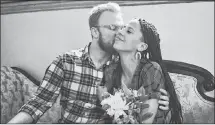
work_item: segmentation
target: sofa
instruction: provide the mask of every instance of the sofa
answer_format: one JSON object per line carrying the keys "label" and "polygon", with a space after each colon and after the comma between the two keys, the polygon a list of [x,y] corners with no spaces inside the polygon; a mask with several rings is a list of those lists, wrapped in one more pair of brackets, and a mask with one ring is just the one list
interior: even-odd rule
{"label": "sofa", "polygon": [[[205,69],[194,65],[182,62],[172,61],[168,60],[164,60],[167,69],[174,84],[175,89],[179,99],[182,106],[183,120],[185,124],[194,123],[192,124],[199,123],[214,123],[214,102],[215,100],[213,95],[211,96],[207,95],[206,93],[214,92],[214,76],[209,72]],[[7,123],[8,121],[16,115],[21,106],[25,103],[32,97],[33,97],[35,92],[40,84],[40,81],[37,80],[24,70],[18,67],[14,67],[2,66],[1,69],[1,124]],[[60,96],[59,96],[55,104],[41,117],[37,123],[49,124],[53,123],[57,123],[61,113]]]}

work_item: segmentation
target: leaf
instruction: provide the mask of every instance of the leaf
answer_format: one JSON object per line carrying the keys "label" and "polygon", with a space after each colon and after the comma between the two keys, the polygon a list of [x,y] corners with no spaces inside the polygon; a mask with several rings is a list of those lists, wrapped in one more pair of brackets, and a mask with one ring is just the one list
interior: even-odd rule
{"label": "leaf", "polygon": [[135,102],[134,102],[137,108],[140,108],[142,110],[148,108],[149,108],[149,104],[145,104],[142,102],[137,101]]}
{"label": "leaf", "polygon": [[139,98],[141,102],[146,102],[144,101],[148,100],[148,95],[141,95],[143,96],[139,96]]}

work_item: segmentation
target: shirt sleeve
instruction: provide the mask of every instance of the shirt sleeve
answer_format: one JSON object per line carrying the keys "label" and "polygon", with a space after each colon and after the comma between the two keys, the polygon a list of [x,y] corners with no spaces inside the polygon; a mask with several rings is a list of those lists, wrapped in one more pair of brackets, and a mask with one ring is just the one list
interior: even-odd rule
{"label": "shirt sleeve", "polygon": [[161,67],[160,66],[158,63],[153,62],[151,63],[150,64],[150,65],[147,64],[146,68],[143,69],[141,75],[142,80],[143,82],[143,86],[145,90],[145,95],[148,95],[148,99],[159,99],[160,97],[160,88],[163,88],[164,86],[164,78]]}
{"label": "shirt sleeve", "polygon": [[28,101],[25,105],[23,105],[19,111],[20,112],[25,112],[32,116],[34,124],[35,123],[36,123],[41,116],[54,104],[56,100],[59,95],[62,81],[63,81],[64,75],[63,64],[62,59],[63,58],[59,57],[51,63],[47,69],[44,76],[42,81],[35,94],[33,98]]}

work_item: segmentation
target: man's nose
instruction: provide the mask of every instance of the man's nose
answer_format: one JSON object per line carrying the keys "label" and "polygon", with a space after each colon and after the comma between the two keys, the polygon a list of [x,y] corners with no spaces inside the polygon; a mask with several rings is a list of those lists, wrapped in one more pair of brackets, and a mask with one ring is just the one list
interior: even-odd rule
{"label": "man's nose", "polygon": [[122,35],[124,34],[124,29],[122,28],[120,28],[117,33],[117,34]]}

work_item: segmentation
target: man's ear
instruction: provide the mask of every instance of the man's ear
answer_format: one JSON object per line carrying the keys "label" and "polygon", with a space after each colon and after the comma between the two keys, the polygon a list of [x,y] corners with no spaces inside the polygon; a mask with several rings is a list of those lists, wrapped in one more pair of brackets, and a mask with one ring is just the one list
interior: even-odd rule
{"label": "man's ear", "polygon": [[97,28],[93,27],[89,30],[91,30],[91,35],[92,33],[93,38],[98,38],[99,37],[99,33]]}
{"label": "man's ear", "polygon": [[140,51],[145,51],[148,47],[149,46],[145,43],[141,42],[142,43],[138,44],[137,50]]}

